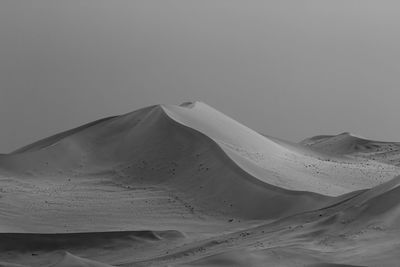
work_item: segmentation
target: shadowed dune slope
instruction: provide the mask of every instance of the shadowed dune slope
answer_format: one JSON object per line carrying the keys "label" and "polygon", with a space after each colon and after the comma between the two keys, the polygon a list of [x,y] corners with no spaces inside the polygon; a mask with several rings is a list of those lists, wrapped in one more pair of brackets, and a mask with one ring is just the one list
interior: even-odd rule
{"label": "shadowed dune slope", "polygon": [[[332,160],[311,154],[310,150],[290,147],[261,135],[201,102],[197,102],[183,106],[154,106],[142,109],[122,116],[101,120],[43,140],[18,150],[12,154],[0,156],[0,167],[10,170],[24,170],[27,174],[38,172],[48,173],[56,170],[69,171],[87,168],[93,171],[107,170],[111,167],[124,162],[129,162],[138,157],[139,151],[144,158],[159,148],[159,144],[151,141],[153,135],[163,136],[164,141],[177,136],[182,132],[192,130],[197,131],[197,136],[190,142],[194,142],[197,137],[208,138],[215,142],[230,159],[243,170],[263,183],[294,191],[306,191],[326,195],[335,196],[356,190],[368,188],[389,180],[400,173],[400,169],[394,166],[374,161],[360,162],[346,158]],[[179,145],[175,147],[168,147],[168,153],[175,154],[185,145]],[[142,143],[147,142],[147,149],[137,147],[138,143]],[[176,125],[174,129],[169,129],[172,125]]]}
{"label": "shadowed dune slope", "polygon": [[[4,185],[3,203],[0,210],[13,207],[13,214],[3,214],[3,229],[15,229],[21,231],[87,231],[90,225],[93,231],[108,230],[147,230],[142,228],[148,220],[154,221],[158,209],[172,211],[166,216],[180,216],[176,206],[177,198],[186,211],[197,216],[215,216],[230,219],[238,218],[249,219],[274,219],[292,214],[323,207],[335,201],[334,196],[374,186],[388,180],[400,172],[398,167],[372,161],[367,163],[344,159],[331,161],[310,155],[309,151],[291,148],[259,134],[201,102],[196,102],[183,106],[151,106],[124,115],[103,120],[45,139],[11,154],[0,156],[0,163],[7,181]],[[95,203],[103,203],[100,192],[86,192],[87,200],[83,201],[77,190],[70,192],[70,188],[88,188],[87,182],[95,183],[96,177],[99,182],[134,188],[151,187],[160,194],[160,201],[140,204],[140,199],[130,206],[124,195],[124,203],[117,211],[111,202],[105,202],[103,211]],[[100,221],[92,226],[73,214],[77,212],[71,208],[71,203],[78,206],[81,212],[98,211],[92,219]],[[128,228],[127,223],[134,212],[125,212],[131,209],[136,210],[140,206],[139,213],[146,213],[132,224],[140,228]],[[60,221],[51,225],[45,221],[49,213]],[[31,216],[34,223],[28,225],[23,219],[25,213]],[[118,215],[114,220],[107,218],[107,223],[102,224],[107,213]],[[66,192],[63,199],[57,198],[57,192]],[[25,177],[23,181],[15,181],[11,177]],[[28,200],[24,191],[29,192],[33,197]],[[61,226],[62,219],[66,221],[66,228]],[[47,203],[57,204],[57,210]],[[15,187],[19,188],[15,194]]]}
{"label": "shadowed dune slope", "polygon": [[[221,148],[217,143],[199,131],[177,122],[167,115],[162,106],[153,106],[91,126],[75,132],[47,147],[31,147],[28,152],[6,155],[0,159],[0,163],[6,171],[0,211],[12,208],[13,212],[0,213],[0,221],[5,229],[13,229],[23,232],[46,232],[127,230],[147,230],[142,227],[157,227],[157,220],[163,220],[163,230],[176,224],[182,216],[222,218],[225,222],[229,219],[274,219],[291,214],[322,207],[336,200],[313,192],[288,190],[269,183],[269,176],[260,179],[250,174],[238,166]],[[77,214],[90,214],[92,223]],[[148,200],[137,195],[149,188],[145,193]],[[120,188],[120,194],[111,193]],[[23,220],[27,216],[31,217],[31,221]],[[273,147],[281,148],[267,140]],[[122,201],[116,209],[117,201]],[[108,183],[115,186],[107,187]]]}
{"label": "shadowed dune slope", "polygon": [[362,193],[350,200],[344,203],[342,207],[340,207],[340,212],[335,215],[337,220],[345,222],[347,231],[354,229],[362,229],[363,227],[367,227],[380,230],[385,230],[389,229],[400,230],[400,175],[390,181],[373,188]]}
{"label": "shadowed dune slope", "polygon": [[66,252],[64,258],[63,256],[62,260],[57,263],[53,265],[50,266],[52,267],[113,267],[110,265],[106,264],[78,257]]}
{"label": "shadowed dune slope", "polygon": [[35,151],[45,148],[54,144],[61,140],[66,138],[69,136],[79,132],[85,129],[101,123],[104,122],[108,121],[116,117],[109,117],[107,118],[101,119],[81,126],[61,133],[55,135],[50,137],[28,145],[18,149],[12,152],[11,154],[23,153]]}
{"label": "shadowed dune slope", "polygon": [[323,262],[323,256],[310,255],[310,251],[300,249],[282,248],[275,248],[273,249],[268,249],[250,250],[246,249],[242,250],[223,253],[215,255],[189,263],[178,266],[187,267],[226,267],[230,266],[241,267],[262,267],[267,266],[266,263],[270,266],[282,267],[293,266],[316,267],[364,267],[359,265],[337,264]]}
{"label": "shadowed dune slope", "polygon": [[284,218],[280,220],[229,234],[216,237],[178,250],[168,258],[164,257],[137,266],[164,266],[156,261],[166,263],[171,258],[179,258],[182,263],[175,266],[263,266],[267,263],[272,266],[396,266],[400,258],[398,253],[399,243],[398,237],[400,232],[399,215],[400,198],[399,194],[400,176],[386,183],[371,189],[358,192],[341,202],[329,207]]}
{"label": "shadowed dune slope", "polygon": [[188,241],[185,235],[177,231],[122,231],[118,232],[96,232],[74,233],[52,234],[16,233],[0,233],[0,262],[17,262],[22,265],[35,266],[58,266],[59,262],[69,262],[65,256],[66,252],[86,258],[96,259],[97,261],[119,263],[127,261],[131,261],[155,253],[160,253],[170,246],[176,246]]}
{"label": "shadowed dune slope", "polygon": [[97,247],[102,248],[107,247],[108,249],[121,247],[123,243],[128,247],[135,243],[145,243],[145,241],[156,242],[165,239],[173,240],[186,237],[183,234],[177,231],[133,231],[131,232],[123,231],[121,232],[91,232],[79,233],[57,234],[44,234],[22,233],[0,233],[0,251],[4,252],[11,251],[31,251],[74,250],[82,250]]}
{"label": "shadowed dune slope", "polygon": [[291,190],[300,190],[335,196],[356,190],[369,188],[389,180],[400,173],[398,168],[371,160],[359,161],[344,157],[328,157],[320,153],[314,153],[306,147],[288,143],[264,136],[250,129],[209,106],[201,102],[195,102],[190,105],[180,106],[162,106],[169,116],[180,123],[203,133],[217,142],[227,155],[239,165],[242,169],[266,183]]}
{"label": "shadowed dune slope", "polygon": [[[193,102],[180,106],[160,105],[147,107],[124,115],[103,119],[53,136],[24,147],[12,153],[0,155],[0,261],[17,263],[26,266],[111,266],[98,262],[103,262],[118,266],[247,266],[264,266],[266,261],[275,266],[291,266],[317,264],[344,263],[365,265],[362,257],[377,258],[376,263],[387,256],[387,266],[396,261],[396,233],[391,239],[385,237],[400,230],[400,168],[394,164],[399,154],[392,143],[370,141],[347,134],[317,137],[295,144],[261,135],[201,102]],[[391,160],[378,161],[372,155],[393,153]],[[376,242],[380,246],[373,254],[364,247],[370,248]],[[368,231],[374,231],[370,237],[362,234]],[[362,240],[366,243],[355,244],[355,240]],[[362,256],[352,259],[354,253]]]}

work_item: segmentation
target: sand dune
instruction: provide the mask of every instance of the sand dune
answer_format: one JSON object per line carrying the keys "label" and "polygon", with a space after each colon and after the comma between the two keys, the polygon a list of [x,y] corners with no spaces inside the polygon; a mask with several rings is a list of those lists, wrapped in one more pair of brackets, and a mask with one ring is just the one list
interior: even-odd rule
{"label": "sand dune", "polygon": [[386,142],[370,140],[347,133],[342,133],[342,134],[331,136],[316,136],[302,141],[301,143],[315,150],[333,154],[345,155],[353,157],[359,157],[378,161],[398,166],[400,165],[400,142]]}
{"label": "sand dune", "polygon": [[[295,149],[259,134],[201,102],[195,102],[190,107],[168,106],[163,108],[169,116],[182,124],[195,129],[213,139],[235,163],[239,165],[242,169],[266,183],[291,190],[312,192],[335,196],[359,189],[369,188],[390,179],[398,173],[398,168],[384,164],[378,164],[374,161],[356,161],[349,158],[327,158],[317,154],[313,154],[306,148],[301,149],[300,145]],[[376,169],[382,170],[377,177]]]}
{"label": "sand dune", "polygon": [[54,267],[112,267],[111,265],[105,264],[98,262],[78,257],[73,255],[69,253],[65,253],[65,255],[62,259],[62,260],[51,266]]}
{"label": "sand dune", "polygon": [[[317,136],[296,144],[261,135],[203,103],[195,102],[179,106],[161,105],[147,107],[124,115],[102,119],[39,141],[8,154],[0,154],[0,261],[27,266],[265,266],[265,262],[278,266],[329,266],[333,264],[368,265],[372,262],[378,266],[391,266],[399,257],[395,254],[400,220],[399,175],[397,143],[370,141],[346,133],[336,136]],[[373,243],[379,245],[374,254],[369,251]]]}

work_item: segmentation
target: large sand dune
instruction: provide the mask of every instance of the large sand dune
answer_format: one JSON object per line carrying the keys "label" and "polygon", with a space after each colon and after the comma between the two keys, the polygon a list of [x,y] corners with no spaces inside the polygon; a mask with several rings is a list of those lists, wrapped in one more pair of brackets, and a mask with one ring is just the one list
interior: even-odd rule
{"label": "large sand dune", "polygon": [[332,264],[391,266],[399,260],[400,194],[397,143],[371,141],[347,134],[335,136],[318,136],[296,144],[264,136],[254,131],[201,102],[193,102],[179,106],[165,105],[151,106],[124,115],[102,119],[39,141],[8,154],[0,154],[0,266],[268,266],[337,266]]}

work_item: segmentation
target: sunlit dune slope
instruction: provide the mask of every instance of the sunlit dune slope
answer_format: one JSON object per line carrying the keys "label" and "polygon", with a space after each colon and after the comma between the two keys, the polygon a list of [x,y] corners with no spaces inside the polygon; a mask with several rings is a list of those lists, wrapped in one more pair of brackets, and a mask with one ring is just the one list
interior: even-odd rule
{"label": "sunlit dune slope", "polygon": [[[0,162],[3,167],[31,172],[35,169],[46,172],[58,170],[78,170],[86,167],[95,170],[107,169],[111,166],[129,161],[137,155],[135,148],[137,142],[150,141],[151,131],[161,131],[160,135],[164,134],[165,139],[172,135],[164,129],[155,129],[167,120],[170,125],[174,121],[182,125],[195,130],[216,142],[230,158],[242,169],[259,180],[268,184],[291,190],[313,192],[326,195],[339,195],[355,190],[372,187],[388,180],[400,172],[396,167],[369,161],[361,162],[347,158],[326,159],[322,156],[310,154],[310,150],[290,147],[261,135],[201,102],[195,102],[184,106],[155,106],[146,108],[121,116],[104,119],[51,137],[20,149],[10,155],[0,157]],[[157,149],[158,144],[154,143],[148,147],[146,152]],[[173,150],[180,149],[176,146]]]}
{"label": "sunlit dune slope", "polygon": [[180,123],[197,130],[203,133],[217,142],[227,155],[237,163],[242,169],[266,183],[292,190],[303,190],[328,195],[338,195],[361,189],[370,188],[376,185],[389,180],[400,172],[396,167],[367,160],[359,161],[343,157],[326,157],[322,154],[314,153],[305,147],[291,145],[264,136],[237,122],[202,102],[196,102],[184,107],[178,106],[167,106],[163,107],[169,116]]}
{"label": "sunlit dune slope", "polygon": [[[216,142],[201,132],[176,121],[166,114],[164,106],[153,106],[120,117],[109,119],[77,131],[73,131],[62,139],[56,138],[45,147],[39,142],[37,147],[33,145],[23,152],[3,156],[0,161],[4,171],[2,200],[0,210],[8,211],[0,213],[1,225],[3,229],[26,232],[114,231],[119,230],[144,230],[148,227],[165,230],[172,229],[178,225],[184,228],[194,224],[194,220],[214,221],[210,219],[235,222],[244,219],[272,219],[307,210],[321,207],[336,200],[318,193],[298,190],[290,190],[276,186],[268,176],[261,179],[244,170],[232,160]],[[266,140],[266,142],[280,149],[278,145]],[[158,220],[163,220],[161,226]]]}
{"label": "sunlit dune slope", "polygon": [[[332,263],[360,265],[383,262],[388,266],[397,261],[398,233],[400,229],[400,167],[396,166],[398,155],[396,144],[372,141],[349,135],[314,137],[297,144],[261,135],[200,101],[179,106],[161,105],[146,107],[124,115],[102,119],[39,141],[10,153],[0,155],[0,266],[16,266],[5,262],[17,263],[26,266],[93,266],[248,266],[265,266],[265,261],[274,266],[328,266]],[[375,245],[379,247],[373,251],[368,250]]]}
{"label": "sunlit dune slope", "polygon": [[302,144],[315,150],[327,153],[339,155],[345,155],[353,157],[357,157],[374,160],[398,166],[400,165],[400,142],[386,142],[370,140],[347,133],[343,133],[338,135],[333,135],[317,136],[303,140],[301,143]]}

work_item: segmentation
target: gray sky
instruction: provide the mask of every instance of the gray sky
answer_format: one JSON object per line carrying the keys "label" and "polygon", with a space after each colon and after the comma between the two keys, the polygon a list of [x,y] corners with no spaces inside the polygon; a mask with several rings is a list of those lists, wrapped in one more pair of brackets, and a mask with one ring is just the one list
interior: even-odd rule
{"label": "gray sky", "polygon": [[189,100],[201,100],[254,129],[266,134],[294,141],[318,134],[348,131],[374,139],[400,141],[400,124],[397,119],[400,112],[400,5],[398,1],[338,0],[297,1],[171,0],[116,1],[2,0],[0,6],[0,152],[8,152],[36,140],[102,117],[124,113],[149,105],[161,103],[176,104]]}

